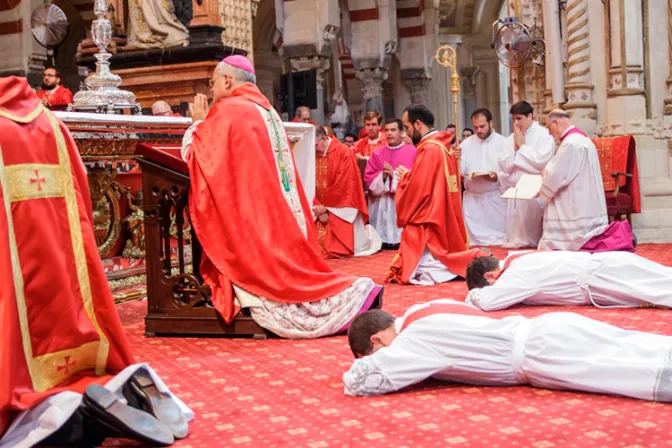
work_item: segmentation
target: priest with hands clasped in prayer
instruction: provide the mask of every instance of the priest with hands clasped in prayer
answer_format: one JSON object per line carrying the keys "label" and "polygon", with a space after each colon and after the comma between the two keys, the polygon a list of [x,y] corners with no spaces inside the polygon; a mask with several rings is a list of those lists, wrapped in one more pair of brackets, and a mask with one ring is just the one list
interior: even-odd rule
{"label": "priest with hands clasped in prayer", "polygon": [[324,258],[335,258],[372,255],[381,249],[382,242],[374,227],[368,224],[369,216],[359,168],[356,159],[351,150],[335,138],[329,137],[324,128],[317,126],[316,131],[316,190],[312,211],[316,227],[319,244]]}
{"label": "priest with hands clasped in prayer", "polygon": [[311,211],[296,169],[289,141],[280,117],[256,86],[254,69],[247,57],[235,55],[227,57],[217,65],[211,81],[214,103],[209,111],[205,97],[197,96],[191,109],[195,123],[183,140],[183,152],[190,172],[190,218],[204,251],[200,271],[206,284],[211,288],[213,305],[228,323],[232,322],[238,307],[247,307],[258,324],[282,337],[293,338],[314,338],[342,332],[357,314],[377,304],[381,288],[371,280],[333,272],[322,259]]}
{"label": "priest with hands clasped in prayer", "polygon": [[499,168],[498,161],[505,149],[506,138],[494,130],[491,111],[485,109],[479,109],[472,114],[472,124],[476,133],[462,142],[460,146],[460,167],[464,182],[465,190],[463,200],[463,210],[466,226],[469,233],[469,242],[471,246],[486,246],[493,245],[498,246],[503,244],[506,231],[506,200],[501,198],[501,187],[498,176]]}
{"label": "priest with hands clasped in prayer", "polygon": [[365,114],[364,119],[365,129],[367,132],[366,136],[355,142],[352,148],[358,160],[368,159],[376,148],[383,146],[387,144],[385,135],[381,131],[382,117],[377,111],[369,111]]}
{"label": "priest with hands clasped in prayer", "polygon": [[459,181],[456,161],[450,146],[453,135],[444,132],[440,133],[434,129],[434,117],[431,111],[422,105],[412,105],[406,108],[402,120],[408,134],[416,145],[417,152],[412,171],[402,165],[396,167],[395,174],[399,179],[395,199],[397,214],[397,225],[402,228],[400,248],[391,265],[386,281],[395,283],[429,285],[450,281],[458,276],[464,277],[469,261],[482,253],[477,249],[467,251],[467,236],[462,215]]}
{"label": "priest with hands clasped in prayer", "polygon": [[402,166],[408,169],[412,169],[417,150],[413,145],[405,143],[402,138],[403,126],[402,121],[398,119],[386,121],[384,128],[387,141],[387,145],[375,149],[367,163],[364,175],[364,179],[369,189],[368,201],[370,221],[381,237],[383,242],[383,248],[398,249],[401,237],[401,230],[397,225],[397,217],[394,199],[398,184],[399,178],[395,173],[396,168]]}
{"label": "priest with hands clasped in prayer", "polygon": [[[524,100],[513,105],[510,110],[514,131],[506,141],[505,149],[501,154],[499,160],[499,181],[502,188],[506,189],[516,186],[522,175],[540,175],[553,156],[555,147],[554,142],[547,129],[539,125],[534,119],[532,106]],[[536,200],[522,200],[508,199],[506,203],[506,234],[503,246],[509,248],[537,247],[542,233],[542,223],[544,211],[543,203]]]}

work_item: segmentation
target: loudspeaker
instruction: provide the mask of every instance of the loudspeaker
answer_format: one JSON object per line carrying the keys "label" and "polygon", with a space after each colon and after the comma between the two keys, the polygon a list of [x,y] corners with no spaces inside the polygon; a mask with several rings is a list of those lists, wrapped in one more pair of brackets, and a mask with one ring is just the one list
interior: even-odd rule
{"label": "loudspeaker", "polygon": [[293,104],[295,108],[301,106],[306,106],[312,109],[317,109],[317,70],[310,71],[296,72],[281,75],[280,82],[280,91],[276,98],[282,103],[282,108],[281,112],[288,112],[289,94],[288,81],[291,74],[293,85]]}

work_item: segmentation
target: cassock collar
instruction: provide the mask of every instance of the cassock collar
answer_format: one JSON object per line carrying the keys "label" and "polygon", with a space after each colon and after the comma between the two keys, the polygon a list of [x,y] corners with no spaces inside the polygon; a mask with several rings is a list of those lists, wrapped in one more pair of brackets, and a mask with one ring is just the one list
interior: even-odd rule
{"label": "cassock collar", "polygon": [[382,132],[379,132],[379,133],[378,137],[374,140],[372,140],[367,137],[368,143],[371,144],[377,144],[380,140],[382,136]]}
{"label": "cassock collar", "polygon": [[25,78],[11,76],[10,77],[0,78],[0,116],[21,123],[28,123],[33,121],[44,109],[34,90],[30,86]]}
{"label": "cassock collar", "polygon": [[[476,136],[477,140],[481,143],[486,143],[492,140],[497,133],[497,132],[493,130],[493,132],[484,140],[482,140]],[[476,135],[475,133],[474,135]]]}
{"label": "cassock collar", "polygon": [[405,145],[405,144],[402,139],[402,142],[398,145],[394,146],[390,146],[388,143],[388,149],[393,150],[399,149]]}
{"label": "cassock collar", "polygon": [[420,141],[422,141],[426,139],[432,135],[439,132],[435,129],[434,129],[429,132],[423,137],[422,137]]}
{"label": "cassock collar", "polygon": [[572,125],[562,134],[560,139],[562,140],[568,133],[569,132],[577,126]]}

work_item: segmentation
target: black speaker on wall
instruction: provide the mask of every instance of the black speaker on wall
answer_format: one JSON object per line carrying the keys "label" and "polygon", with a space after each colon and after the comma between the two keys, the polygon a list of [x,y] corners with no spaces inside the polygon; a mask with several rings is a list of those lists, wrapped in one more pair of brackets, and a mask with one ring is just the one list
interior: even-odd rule
{"label": "black speaker on wall", "polygon": [[[317,109],[317,70],[297,72],[281,75],[280,82],[280,91],[277,99],[281,101],[282,105],[282,112],[294,113],[294,109],[290,111],[288,106],[295,108],[301,106],[306,106],[312,109]],[[291,77],[291,86],[290,83],[290,75]]]}

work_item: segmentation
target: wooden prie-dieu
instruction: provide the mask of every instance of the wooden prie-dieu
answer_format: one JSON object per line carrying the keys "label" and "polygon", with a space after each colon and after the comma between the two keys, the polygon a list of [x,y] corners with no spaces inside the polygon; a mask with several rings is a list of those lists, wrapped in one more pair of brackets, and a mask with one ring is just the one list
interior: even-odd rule
{"label": "wooden prie-dieu", "polygon": [[[148,312],[145,321],[145,335],[213,335],[266,337],[268,333],[253,320],[247,309],[241,310],[229,326],[212,306],[210,299],[210,289],[203,284],[199,271],[202,249],[193,228],[189,224],[188,203],[189,177],[186,163],[161,148],[140,144],[136,151],[142,171],[142,181],[144,197],[144,215],[147,279]],[[190,246],[185,240],[184,232],[175,230],[190,228]]]}

